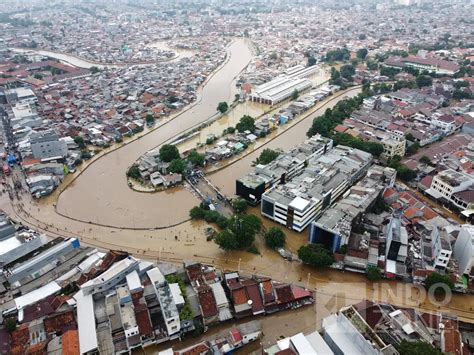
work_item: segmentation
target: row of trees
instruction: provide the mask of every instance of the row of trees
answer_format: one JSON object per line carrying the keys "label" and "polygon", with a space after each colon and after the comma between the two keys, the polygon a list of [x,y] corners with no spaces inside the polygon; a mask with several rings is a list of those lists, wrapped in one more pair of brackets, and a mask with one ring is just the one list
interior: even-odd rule
{"label": "row of trees", "polygon": [[383,147],[380,143],[374,142],[367,142],[345,133],[334,133],[334,129],[337,125],[342,123],[344,119],[350,116],[352,112],[359,108],[365,98],[370,96],[372,94],[367,86],[366,86],[361,94],[353,98],[348,98],[337,103],[333,109],[327,109],[323,115],[316,117],[313,121],[311,128],[307,131],[307,136],[310,137],[316,134],[319,134],[326,137],[332,138],[336,144],[341,144],[366,151],[378,157],[383,151]]}

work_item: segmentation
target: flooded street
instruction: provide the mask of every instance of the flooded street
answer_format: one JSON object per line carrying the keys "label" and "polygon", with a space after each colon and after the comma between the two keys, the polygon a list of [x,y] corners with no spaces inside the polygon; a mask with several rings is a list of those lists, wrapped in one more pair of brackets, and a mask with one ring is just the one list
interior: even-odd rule
{"label": "flooded street", "polygon": [[[243,273],[271,276],[275,280],[297,283],[316,290],[316,306],[263,318],[265,335],[263,342],[267,345],[282,335],[287,336],[296,332],[314,329],[325,315],[346,304],[355,303],[365,298],[434,311],[447,311],[458,315],[462,319],[473,320],[474,300],[469,296],[455,295],[447,305],[439,306],[429,301],[417,300],[416,288],[410,285],[386,281],[376,284],[369,283],[364,275],[342,272],[329,269],[311,269],[303,265],[286,261],[276,252],[267,248],[260,236],[256,242],[260,255],[239,251],[223,253],[213,242],[207,242],[204,231],[208,224],[193,221],[181,222],[187,219],[189,210],[199,201],[184,187],[153,194],[136,192],[127,187],[125,171],[144,152],[169,141],[182,132],[214,116],[218,101],[232,101],[235,91],[234,79],[253,57],[245,40],[239,38],[229,46],[230,58],[200,92],[200,98],[195,106],[141,138],[105,155],[94,162],[57,198],[57,193],[41,201],[33,200],[27,192],[13,206],[5,193],[0,198],[0,207],[17,221],[44,231],[47,235],[64,237],[73,236],[78,237],[82,244],[104,249],[125,250],[143,259],[180,263],[184,260],[194,260],[232,270],[240,269]],[[313,118],[319,115],[345,97],[356,95],[360,89],[353,89],[339,96],[334,96],[319,104],[315,110],[305,118],[300,120],[279,135],[267,139],[266,144],[224,169],[208,176],[225,194],[234,195],[235,179],[250,171],[252,162],[263,148],[280,148],[286,150],[304,140]],[[220,134],[227,125],[231,125],[244,113],[257,115],[266,109],[260,105],[245,104],[227,117],[219,120],[214,129]],[[287,247],[294,252],[306,242],[307,234],[284,230],[287,235]],[[264,223],[268,228],[274,223],[264,219]],[[258,207],[250,211],[259,215]]]}

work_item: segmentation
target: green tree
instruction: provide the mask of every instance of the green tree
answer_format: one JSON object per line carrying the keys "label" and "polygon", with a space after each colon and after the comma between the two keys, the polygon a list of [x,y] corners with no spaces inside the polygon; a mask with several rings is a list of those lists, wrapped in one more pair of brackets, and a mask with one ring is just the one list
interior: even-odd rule
{"label": "green tree", "polygon": [[149,114],[146,115],[146,123],[150,125],[154,123],[155,121],[155,119],[154,115],[149,113]]}
{"label": "green tree", "polygon": [[331,67],[331,75],[330,77],[331,81],[334,81],[340,78],[340,73],[335,67]]}
{"label": "green tree", "polygon": [[39,73],[35,73],[37,74],[34,74],[34,78],[40,80],[44,79],[43,78],[43,75]]}
{"label": "green tree", "polygon": [[180,155],[178,150],[176,146],[168,144],[166,144],[161,147],[159,151],[160,159],[165,162],[171,162],[172,160],[179,159]]}
{"label": "green tree", "polygon": [[255,122],[254,118],[248,115],[245,115],[241,117],[239,121],[236,125],[236,129],[241,133],[247,131],[247,130],[253,133],[255,130]]}
{"label": "green tree", "polygon": [[94,66],[90,67],[89,70],[90,70],[92,74],[98,73],[100,70],[98,67]]}
{"label": "green tree", "polygon": [[137,180],[141,178],[140,172],[138,166],[134,164],[128,169],[127,174],[128,177],[132,178]]}
{"label": "green tree", "polygon": [[343,65],[340,70],[340,73],[342,77],[349,81],[353,81],[352,77],[355,73],[355,69],[353,65],[347,64],[349,65]]}
{"label": "green tree", "polygon": [[[446,285],[450,290],[454,289],[454,284],[449,275],[437,273],[438,272],[434,272],[426,278],[425,283],[425,287],[428,289],[437,284],[439,284]],[[438,288],[436,289],[440,291],[444,289]]]}
{"label": "green tree", "polygon": [[401,355],[442,355],[443,353],[437,349],[432,346],[432,345],[422,341],[412,341],[402,340],[400,344],[396,348]]}
{"label": "green tree", "polygon": [[205,210],[198,206],[196,206],[192,208],[189,213],[191,219],[203,219],[205,214]]}
{"label": "green tree", "polygon": [[185,172],[186,168],[186,163],[184,160],[180,159],[175,159],[171,161],[168,168],[169,172],[178,174],[182,174]]}
{"label": "green tree", "polygon": [[350,56],[350,54],[347,48],[339,48],[337,49],[328,51],[325,57],[325,61],[331,62],[334,61],[342,61],[349,60]]}
{"label": "green tree", "polygon": [[299,248],[298,252],[298,256],[304,264],[307,264],[314,267],[325,267],[329,266],[334,262],[334,258],[331,252],[324,248],[324,246],[320,244],[309,244]]}
{"label": "green tree", "polygon": [[308,63],[308,67],[313,66],[315,65],[317,61],[316,61],[315,57],[311,56],[309,56],[307,61]]}
{"label": "green tree", "polygon": [[276,227],[272,227],[265,235],[265,241],[267,246],[273,249],[276,249],[284,247],[286,239],[286,235],[285,234],[280,228]]}
{"label": "green tree", "polygon": [[366,57],[368,53],[368,50],[366,48],[362,48],[358,50],[356,55],[358,56],[356,57],[364,60]]}
{"label": "green tree", "polygon": [[215,243],[222,249],[226,251],[235,250],[239,248],[239,243],[235,234],[230,231],[226,229],[217,234],[215,238],[214,239]]}
{"label": "green tree", "polygon": [[17,322],[16,319],[12,318],[9,318],[5,320],[5,328],[8,333],[11,333],[16,330],[17,326]]}
{"label": "green tree", "polygon": [[79,136],[75,136],[77,137],[74,137],[74,141],[78,146],[80,150],[81,148],[81,150],[85,148],[86,147],[83,137]]}
{"label": "green tree", "polygon": [[232,206],[236,213],[241,213],[245,212],[248,206],[247,202],[245,199],[239,198],[237,198],[232,201]]}
{"label": "green tree", "polygon": [[417,75],[416,82],[417,86],[421,88],[421,87],[430,86],[432,85],[432,79],[430,76],[426,75],[419,75],[418,77]]}
{"label": "green tree", "polygon": [[385,65],[380,68],[380,75],[390,77],[388,78],[392,78],[401,71],[400,69],[386,66]]}
{"label": "green tree", "polygon": [[373,60],[367,60],[366,64],[368,69],[371,70],[377,70],[378,68],[379,67],[377,62]]}
{"label": "green tree", "polygon": [[420,164],[421,163],[427,165],[432,165],[432,161],[431,160],[428,156],[424,155],[419,159]]}
{"label": "green tree", "polygon": [[201,154],[195,150],[193,150],[188,156],[187,158],[189,162],[195,166],[200,166],[200,167],[204,166],[205,160],[205,156],[202,154]]}
{"label": "green tree", "polygon": [[299,93],[297,89],[294,89],[291,95],[291,100],[295,100],[299,97]]}
{"label": "green tree", "polygon": [[280,154],[280,153],[274,150],[267,148],[261,152],[260,156],[256,159],[255,163],[257,164],[261,164],[266,165],[268,164],[277,158]]}
{"label": "green tree", "polygon": [[368,279],[374,281],[379,280],[382,278],[382,274],[380,269],[378,267],[371,265],[367,267],[367,275]]}
{"label": "green tree", "polygon": [[347,254],[348,249],[348,245],[346,244],[345,244],[341,246],[338,252],[341,254]]}
{"label": "green tree", "polygon": [[229,108],[227,102],[219,102],[218,107],[217,105],[217,109],[220,113],[224,113],[227,112],[228,108]]}

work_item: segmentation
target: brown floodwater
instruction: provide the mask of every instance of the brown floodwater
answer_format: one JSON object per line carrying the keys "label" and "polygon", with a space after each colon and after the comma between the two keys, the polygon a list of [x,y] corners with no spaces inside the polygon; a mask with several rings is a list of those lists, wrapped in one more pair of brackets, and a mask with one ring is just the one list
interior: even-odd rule
{"label": "brown floodwater", "polygon": [[132,143],[126,145],[102,157],[92,164],[75,180],[73,185],[61,194],[57,202],[57,208],[58,212],[84,221],[116,226],[142,226],[150,227],[168,225],[184,220],[187,216],[189,209],[198,201],[185,188],[181,187],[169,190],[165,192],[152,194],[138,193],[130,189],[127,185],[125,173],[128,167],[134,163],[143,153],[166,142],[181,132],[207,119],[215,114],[218,101],[230,101],[235,93],[234,79],[249,62],[253,56],[245,39],[237,39],[229,46],[229,59],[220,70],[214,74],[200,92],[200,98],[196,105],[178,116],[167,124],[163,125],[147,135]]}

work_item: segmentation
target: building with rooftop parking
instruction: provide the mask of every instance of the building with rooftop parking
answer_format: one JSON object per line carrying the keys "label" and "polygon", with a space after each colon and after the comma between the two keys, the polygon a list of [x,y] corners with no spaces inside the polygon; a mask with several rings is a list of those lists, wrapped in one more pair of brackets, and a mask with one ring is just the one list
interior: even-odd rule
{"label": "building with rooftop parking", "polygon": [[262,215],[299,232],[303,231],[311,222],[320,216],[322,212],[338,199],[346,190],[366,173],[372,161],[372,155],[363,151],[343,146],[339,146],[318,156],[313,155],[303,167],[303,172],[282,185],[275,186],[263,194],[261,208]]}
{"label": "building with rooftop parking", "polygon": [[245,199],[251,204],[255,205],[259,203],[264,192],[276,185],[285,183],[294,177],[302,173],[309,159],[320,156],[333,148],[333,140],[317,135],[308,139],[304,142],[285,153],[280,154],[275,160],[265,165],[260,164],[255,167],[254,171],[236,180],[236,194]]}

